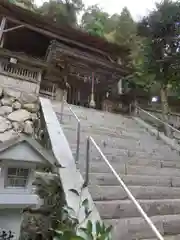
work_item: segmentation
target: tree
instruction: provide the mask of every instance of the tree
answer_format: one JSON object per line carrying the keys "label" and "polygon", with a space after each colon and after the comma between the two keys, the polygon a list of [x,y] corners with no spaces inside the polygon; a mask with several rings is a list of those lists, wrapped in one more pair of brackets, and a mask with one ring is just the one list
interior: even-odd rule
{"label": "tree", "polygon": [[103,37],[104,37],[105,31],[106,26],[108,21],[109,16],[108,13],[104,12],[98,5],[93,5],[89,7],[85,10],[85,11],[82,17],[81,24],[82,28],[88,32],[92,35]]}
{"label": "tree", "polygon": [[29,10],[35,11],[45,16],[48,16],[51,20],[61,24],[77,25],[77,14],[82,10],[84,5],[83,6],[82,0],[50,0],[47,2],[43,3],[43,5],[41,7],[37,8],[34,3],[34,0],[9,0],[9,2],[13,3],[21,7],[25,8]]}
{"label": "tree", "polygon": [[122,11],[120,16],[119,17],[117,24],[117,26],[115,30],[115,38],[116,42],[120,44],[120,45],[124,45],[124,44],[129,46],[133,44],[134,44],[134,38],[136,35],[136,24],[132,18],[132,17],[128,9],[125,6]]}
{"label": "tree", "polygon": [[87,8],[82,16],[81,24],[82,28],[86,30],[88,32],[93,35],[97,35],[103,37],[104,37],[108,40],[113,42],[114,41],[113,36],[114,38],[114,33],[118,24],[119,16],[118,14],[114,14],[111,16],[106,12],[102,9],[96,4],[97,5],[93,5]]}
{"label": "tree", "polygon": [[57,23],[63,24],[76,25],[77,23],[77,14],[83,9],[83,5],[82,0],[50,0],[49,2],[45,2],[38,10],[38,12],[45,16],[47,16]]}
{"label": "tree", "polygon": [[[144,73],[147,73],[154,77],[151,80],[151,84],[159,84],[160,88],[160,93],[162,106],[163,120],[167,121],[168,112],[169,114],[168,98],[167,98],[169,86],[179,85],[179,70],[175,66],[179,65],[179,33],[180,11],[180,3],[177,1],[165,0],[160,4],[156,4],[156,9],[150,13],[148,17],[144,18],[139,25],[139,32],[141,36],[146,37],[144,53],[143,68]],[[166,134],[170,135],[170,130],[166,127]]]}
{"label": "tree", "polygon": [[110,33],[114,31],[116,31],[117,27],[118,27],[120,15],[118,14],[113,14],[111,17],[110,16],[106,25],[106,33]]}
{"label": "tree", "polygon": [[9,0],[9,2],[16,4],[16,5],[21,7],[24,8],[28,9],[29,10],[33,10],[34,12],[35,7],[34,0]]}

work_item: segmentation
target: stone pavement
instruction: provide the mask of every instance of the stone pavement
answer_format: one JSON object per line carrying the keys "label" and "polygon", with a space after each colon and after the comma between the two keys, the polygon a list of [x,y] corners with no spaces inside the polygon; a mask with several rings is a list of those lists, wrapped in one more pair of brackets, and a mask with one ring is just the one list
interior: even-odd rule
{"label": "stone pavement", "polygon": [[[138,125],[130,118],[120,115],[75,106],[71,106],[74,111],[80,119],[81,123],[81,137],[79,167],[83,176],[85,171],[86,139],[89,135],[93,137],[114,168],[118,172],[133,194],[139,201],[143,208],[152,219],[162,235],[166,235],[165,239],[171,240],[180,239],[180,206],[180,158],[176,151],[172,150],[160,140],[158,140]],[[90,191],[102,218],[106,222],[113,225],[113,240],[155,239],[154,234],[141,217],[132,203],[128,199],[127,195],[124,191],[107,166],[94,148],[91,148],[90,163]],[[63,121],[63,128],[74,155],[76,150],[76,129],[77,123],[69,110],[65,106]],[[60,112],[60,104],[55,103],[54,108],[58,117]]]}

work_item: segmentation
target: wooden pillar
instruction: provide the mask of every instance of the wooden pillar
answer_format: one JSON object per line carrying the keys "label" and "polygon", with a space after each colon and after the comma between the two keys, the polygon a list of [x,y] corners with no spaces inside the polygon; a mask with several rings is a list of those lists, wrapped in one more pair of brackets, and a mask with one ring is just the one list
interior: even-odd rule
{"label": "wooden pillar", "polygon": [[[121,96],[122,94],[122,89],[123,91],[122,87],[123,89],[122,84],[122,80],[121,78],[118,82],[118,92]],[[117,64],[121,65],[121,59],[122,58],[118,57],[117,62]]]}
{"label": "wooden pillar", "polygon": [[118,83],[118,92],[121,96],[122,94],[122,79],[120,79]]}
{"label": "wooden pillar", "polygon": [[81,99],[80,92],[81,94],[80,89],[78,89],[78,95],[77,99],[79,99],[77,101],[78,105],[81,105]]}
{"label": "wooden pillar", "polygon": [[51,99],[54,100],[55,93],[56,87],[55,89],[55,84],[53,84],[52,87]]}
{"label": "wooden pillar", "polygon": [[0,46],[2,49],[4,41],[3,37],[3,33],[5,28],[6,23],[6,19],[4,16],[1,21],[0,30]]}
{"label": "wooden pillar", "polygon": [[91,108],[95,108],[96,106],[94,98],[94,88],[95,80],[94,71],[92,74],[92,80],[91,93],[91,97],[90,104],[89,104]]}

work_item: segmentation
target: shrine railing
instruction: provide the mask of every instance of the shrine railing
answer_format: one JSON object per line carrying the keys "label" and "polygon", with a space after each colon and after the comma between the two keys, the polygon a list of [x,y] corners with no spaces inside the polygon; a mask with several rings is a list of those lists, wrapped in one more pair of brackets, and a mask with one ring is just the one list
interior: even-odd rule
{"label": "shrine railing", "polygon": [[138,211],[143,218],[151,229],[157,238],[159,240],[164,240],[164,239],[156,227],[140,205],[129,189],[119,175],[110,163],[97,144],[94,139],[91,136],[87,138],[86,155],[86,165],[85,182],[86,186],[87,186],[89,182],[89,178],[90,160],[90,145],[92,144],[93,148],[94,146],[95,148],[102,158],[118,181],[119,183],[126,193],[128,197],[132,202],[135,206]]}
{"label": "shrine railing", "polygon": [[0,60],[0,73],[17,78],[24,80],[35,82],[38,82],[39,78],[39,74],[40,74],[39,70],[32,69],[27,67],[28,66],[22,66],[18,64],[12,64],[9,62]]}
{"label": "shrine railing", "polygon": [[[91,151],[90,150],[91,144],[97,151],[110,169],[116,178],[119,182],[120,186],[123,188],[130,200],[131,200],[142,217],[146,222],[157,238],[159,240],[164,240],[160,233],[151,220],[147,215],[140,205],[127,186],[123,181],[116,171],[112,166],[95,141],[90,135],[87,139],[86,156],[86,164],[85,183],[83,180],[83,186],[88,186],[89,181],[90,165],[90,155]],[[41,105],[44,110],[44,116],[46,116],[46,121],[49,131],[48,129],[49,136],[52,135],[51,137],[51,141],[55,141],[54,142],[55,146],[54,147],[54,151],[57,155],[57,160],[59,156],[59,159],[61,162],[64,158],[59,155],[61,155],[63,151],[58,151],[63,147],[62,145],[60,149],[58,142],[56,140],[55,134],[57,134],[58,135],[60,131],[57,131],[58,128],[56,124],[52,120],[51,118],[52,112],[50,108],[50,101],[49,103],[46,98],[41,100]],[[74,172],[73,169],[73,165],[68,163],[67,159],[64,159],[65,160],[61,166],[67,166],[65,167],[61,167],[60,170],[60,174],[62,182],[66,188],[65,188],[67,195],[67,200],[70,200],[71,204],[75,202],[73,197],[73,202],[70,198],[69,190],[73,185],[75,186],[77,184],[76,189],[79,183],[73,184],[77,181],[75,180],[81,181],[82,179],[75,178],[70,181],[69,182],[70,176],[67,174],[73,174],[73,172],[77,174],[72,176],[76,176],[81,172],[75,170]],[[66,101],[63,100],[61,107],[61,122],[63,122],[64,110],[64,104],[67,106],[72,113],[75,118],[77,122],[79,127],[77,129],[77,138],[76,142],[77,146],[77,151],[79,151],[80,143],[80,133],[81,127],[80,129],[81,124],[80,120]],[[76,156],[76,160],[77,162],[79,152],[77,152]],[[67,187],[68,183],[70,185],[69,189]],[[62,137],[63,134],[62,134],[57,137]],[[96,214],[96,218],[98,216],[99,218],[99,214]],[[53,147],[53,142],[52,143],[52,149]],[[79,207],[79,200],[78,202],[77,201]],[[52,131],[53,133],[50,132]]]}
{"label": "shrine railing", "polygon": [[[136,106],[136,112],[135,114],[141,118],[143,119],[144,118],[143,115],[148,116],[152,121],[156,121],[155,122],[153,125],[157,128],[158,132],[159,132],[163,131],[166,135],[166,132],[164,130],[166,126],[168,128],[169,128],[172,134],[171,133],[168,137],[176,138],[175,135],[175,134],[179,134],[178,135],[180,139],[180,131],[169,124],[170,123],[165,122],[159,118],[145,110],[138,106]],[[165,127],[164,128],[163,130],[161,130],[161,126]],[[143,120],[145,121],[148,119]]]}
{"label": "shrine railing", "polygon": [[63,123],[64,110],[64,106],[68,106],[67,107],[70,111],[75,119],[77,123],[76,134],[76,152],[75,159],[76,165],[77,165],[79,161],[80,145],[80,137],[81,125],[80,120],[76,114],[72,109],[68,103],[64,100],[64,97],[61,103],[61,108],[60,119],[60,123]]}

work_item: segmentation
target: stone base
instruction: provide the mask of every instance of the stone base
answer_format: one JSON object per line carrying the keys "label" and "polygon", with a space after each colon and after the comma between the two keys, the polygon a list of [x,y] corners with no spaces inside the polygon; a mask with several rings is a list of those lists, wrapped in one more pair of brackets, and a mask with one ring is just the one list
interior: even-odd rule
{"label": "stone base", "polygon": [[14,89],[12,90],[19,92],[23,92],[38,95],[39,93],[39,83],[36,83],[25,81],[18,79],[17,79],[3,75],[0,75],[0,86],[4,88],[4,89],[8,88],[9,89]]}
{"label": "stone base", "polygon": [[4,209],[6,210],[0,209],[0,235],[2,234],[2,230],[5,230],[7,233],[8,235],[9,231],[12,231],[12,235],[15,236],[11,239],[13,240],[18,239],[20,234],[21,217],[21,213],[22,209]]}
{"label": "stone base", "polygon": [[102,106],[102,110],[108,112],[113,112],[113,110],[115,107],[115,103],[114,103],[111,101],[107,99],[103,101]]}
{"label": "stone base", "polygon": [[64,89],[57,88],[56,91],[55,96],[55,100],[60,101],[64,100],[63,99],[63,95],[64,97],[65,102],[67,99],[67,91],[63,90]]}
{"label": "stone base", "polygon": [[0,88],[0,142],[4,142],[17,137],[19,133],[24,133],[29,135],[34,136],[36,131],[35,129],[37,124],[37,121],[39,121],[39,110],[40,104],[39,106],[38,98],[35,94],[31,93],[19,92],[21,91],[14,90],[7,88]]}

